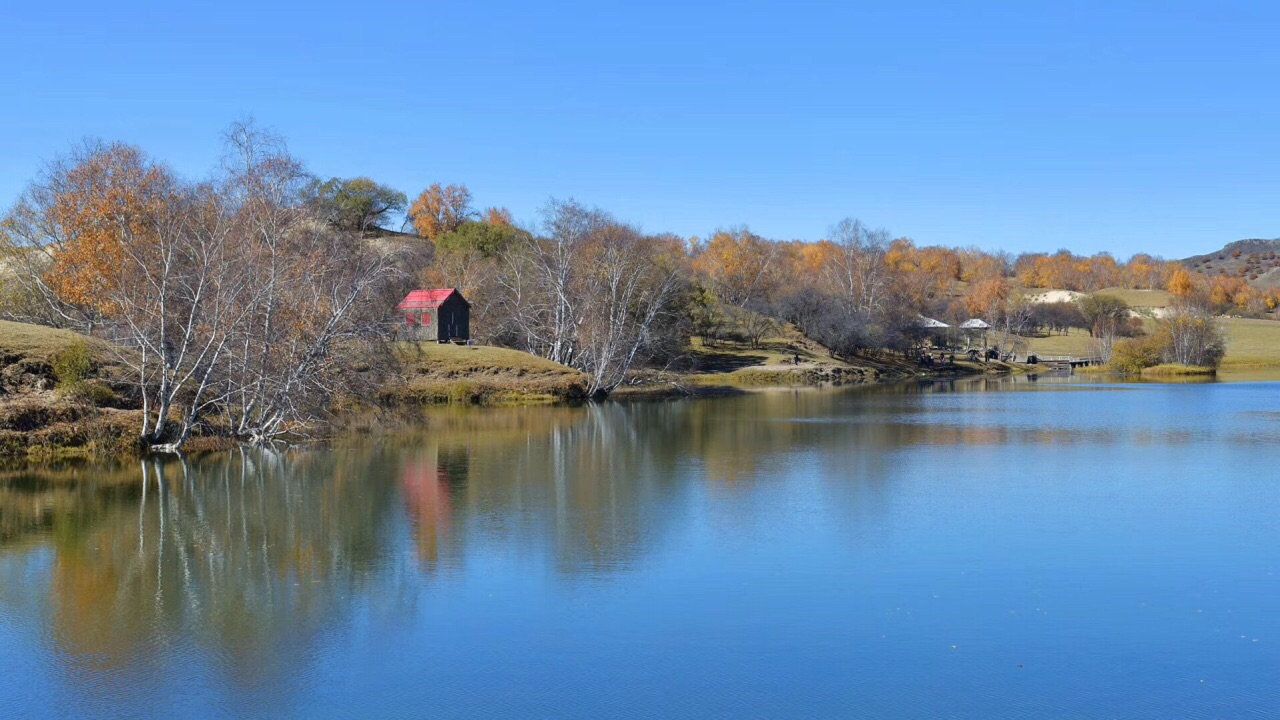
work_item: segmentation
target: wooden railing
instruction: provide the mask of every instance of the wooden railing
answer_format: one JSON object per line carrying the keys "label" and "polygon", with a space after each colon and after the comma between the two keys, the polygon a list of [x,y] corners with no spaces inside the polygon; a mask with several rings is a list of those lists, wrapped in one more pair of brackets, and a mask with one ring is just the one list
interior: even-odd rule
{"label": "wooden railing", "polygon": [[1042,355],[1036,354],[1037,361],[1041,364],[1057,364],[1086,365],[1098,365],[1102,364],[1102,358],[1099,356],[1084,356],[1080,357],[1065,355]]}

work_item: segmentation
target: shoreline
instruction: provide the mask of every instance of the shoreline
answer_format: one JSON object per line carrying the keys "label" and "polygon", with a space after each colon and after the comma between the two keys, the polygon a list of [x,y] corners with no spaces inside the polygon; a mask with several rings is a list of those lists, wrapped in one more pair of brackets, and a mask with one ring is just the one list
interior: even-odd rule
{"label": "shoreline", "polygon": [[[729,397],[751,393],[803,389],[815,390],[968,377],[990,374],[1006,375],[1027,372],[1027,368],[1001,365],[992,372],[959,364],[942,371],[922,369],[915,372],[820,366],[733,373],[670,373],[639,380],[637,384],[621,386],[603,398],[591,399],[567,386],[563,391],[535,381],[527,387],[507,386],[486,393],[487,375],[475,373],[430,380],[432,390],[428,395],[388,382],[374,403],[365,407],[365,412],[347,412],[321,436],[306,440],[318,441],[354,432],[377,432],[387,417],[415,415],[431,409],[449,407],[496,408],[504,407],[569,406],[613,401],[621,403]],[[98,407],[74,400],[55,390],[45,389],[7,398],[0,414],[0,462],[7,464],[125,460],[151,455],[140,451],[133,426],[138,410]],[[238,441],[215,432],[191,438],[179,453],[197,453],[243,445]]]}
{"label": "shoreline", "polygon": [[[798,390],[817,391],[948,380],[1049,374],[1043,366],[999,364],[988,368],[959,366],[943,371],[848,373],[842,381],[812,381],[812,375],[798,374],[799,382],[761,384],[714,382],[714,376],[691,374],[673,375],[665,382],[651,381],[618,389],[601,399],[551,397],[538,389],[525,394],[509,390],[480,402],[461,401],[457,398],[425,402],[375,403],[364,406],[363,411],[348,411],[319,435],[281,440],[290,446],[322,443],[353,434],[390,435],[428,420],[427,414],[445,409],[554,408],[578,407],[595,403],[632,403],[711,399]],[[73,467],[88,462],[119,462],[160,455],[140,451],[134,423],[137,410],[91,407],[74,403],[53,390],[8,399],[0,410],[12,410],[16,399],[34,421],[21,431],[9,427],[12,414],[0,413],[0,470],[19,471],[33,465],[68,464]],[[1081,373],[1101,379],[1111,376],[1115,381],[1172,384],[1232,380],[1237,373],[1226,369],[1215,375],[1168,375],[1098,372]],[[192,437],[174,457],[248,446],[252,445],[214,432]],[[1243,376],[1235,381],[1280,380],[1280,375],[1257,378]],[[456,378],[457,384],[473,383],[470,378]]]}

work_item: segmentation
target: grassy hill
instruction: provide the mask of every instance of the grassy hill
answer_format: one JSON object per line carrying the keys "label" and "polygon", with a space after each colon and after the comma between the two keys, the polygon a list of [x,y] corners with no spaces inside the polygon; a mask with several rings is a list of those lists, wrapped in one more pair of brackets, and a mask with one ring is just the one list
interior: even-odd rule
{"label": "grassy hill", "polygon": [[858,358],[856,363],[833,358],[827,348],[804,336],[791,326],[784,326],[773,336],[765,338],[755,347],[748,343],[723,341],[712,344],[696,336],[671,371],[641,371],[637,374],[638,386],[619,388],[614,396],[625,397],[636,394],[660,394],[663,387],[672,392],[706,394],[752,388],[865,384],[923,375],[929,376],[970,374],[1008,370],[1002,365],[979,365],[960,360],[953,365],[925,368],[900,356],[887,354],[876,358]]}
{"label": "grassy hill", "polygon": [[1090,337],[1086,331],[1072,328],[1065,335],[1053,334],[1046,337],[1032,337],[1026,338],[1028,345],[1028,354],[1047,355],[1052,356],[1056,355],[1085,356],[1091,354],[1090,347]]}
{"label": "grassy hill", "polygon": [[[922,374],[920,366],[894,356],[851,364],[831,357],[827,349],[788,327],[755,346],[737,341],[708,344],[697,337],[668,370],[641,369],[634,372],[629,382],[615,390],[612,396],[618,399],[683,394],[713,394],[747,388],[867,383]],[[504,405],[546,403],[584,398],[587,378],[579,371],[518,350],[487,346],[442,345],[432,342],[403,342],[392,345],[401,378],[390,383],[383,391],[383,400],[392,405],[457,404]],[[930,374],[963,374],[992,370],[992,365],[976,367],[962,361],[953,366],[933,369]]]}
{"label": "grassy hill", "polygon": [[1106,288],[1092,294],[1099,295],[1106,295],[1119,298],[1134,308],[1164,308],[1172,305],[1174,295],[1164,290],[1140,290],[1121,288]]}
{"label": "grassy hill", "polygon": [[[1222,319],[1228,338],[1227,352],[1223,362],[1223,368],[1263,368],[1280,367],[1280,320],[1232,318]],[[1044,355],[1066,355],[1083,356],[1091,354],[1089,334],[1083,330],[1073,329],[1064,335],[1055,334],[1045,337],[1027,337],[1029,353]],[[1149,309],[1158,312],[1173,305],[1173,294],[1163,290],[1136,290],[1121,288],[1106,288],[1093,294],[1116,296],[1139,310]],[[1274,243],[1280,247],[1280,241],[1257,241],[1263,243]],[[1038,290],[1034,292],[1051,293],[1058,291]],[[1247,246],[1257,248],[1269,246]],[[1249,244],[1255,241],[1241,241]]]}

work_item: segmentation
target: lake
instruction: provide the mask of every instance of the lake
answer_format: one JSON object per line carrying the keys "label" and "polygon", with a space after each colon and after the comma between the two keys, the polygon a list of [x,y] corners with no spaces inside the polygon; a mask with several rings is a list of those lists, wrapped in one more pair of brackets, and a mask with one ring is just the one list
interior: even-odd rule
{"label": "lake", "polygon": [[979,379],[840,390],[767,392],[710,400],[436,412],[420,430],[287,451],[244,450],[173,461],[4,473],[0,478],[0,716],[18,718],[707,717],[1268,717],[1280,704],[1280,383],[1103,384],[1071,379]]}

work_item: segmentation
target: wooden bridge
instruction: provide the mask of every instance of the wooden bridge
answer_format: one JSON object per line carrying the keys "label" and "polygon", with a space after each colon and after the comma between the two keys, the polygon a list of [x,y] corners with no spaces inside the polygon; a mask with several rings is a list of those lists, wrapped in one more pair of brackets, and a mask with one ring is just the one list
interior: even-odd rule
{"label": "wooden bridge", "polygon": [[1099,356],[1086,356],[1082,357],[1062,355],[1036,355],[1036,359],[1037,363],[1049,366],[1055,369],[1065,369],[1069,370],[1078,367],[1097,365],[1103,364],[1103,359]]}

